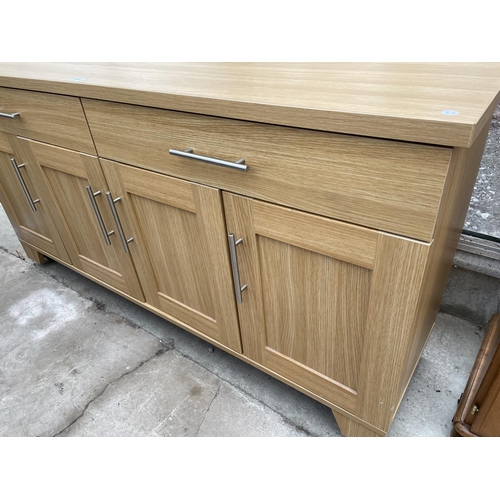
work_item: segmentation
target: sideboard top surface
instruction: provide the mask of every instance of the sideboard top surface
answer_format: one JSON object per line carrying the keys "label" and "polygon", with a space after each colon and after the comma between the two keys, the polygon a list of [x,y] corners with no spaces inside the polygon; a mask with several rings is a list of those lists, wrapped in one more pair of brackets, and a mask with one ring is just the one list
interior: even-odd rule
{"label": "sideboard top surface", "polygon": [[470,147],[500,100],[500,64],[496,63],[0,63],[0,86],[78,96],[239,119],[311,129],[448,146]]}

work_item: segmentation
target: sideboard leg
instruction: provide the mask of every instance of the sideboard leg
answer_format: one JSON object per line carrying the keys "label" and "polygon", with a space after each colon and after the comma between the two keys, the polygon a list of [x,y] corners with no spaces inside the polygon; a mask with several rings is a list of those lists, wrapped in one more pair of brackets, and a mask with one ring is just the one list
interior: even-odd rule
{"label": "sideboard leg", "polygon": [[381,437],[381,435],[356,422],[352,421],[351,422],[348,436],[351,437]]}
{"label": "sideboard leg", "polygon": [[346,437],[381,437],[381,435],[354,421],[342,414],[332,409],[332,412],[342,434]]}
{"label": "sideboard leg", "polygon": [[343,436],[347,436],[349,435],[349,431],[350,425],[352,421],[349,418],[342,414],[332,409],[332,413]]}
{"label": "sideboard leg", "polygon": [[30,246],[21,242],[24,249],[28,257],[29,258],[35,262],[39,264],[43,264],[45,262],[45,258],[43,254],[34,249]]}

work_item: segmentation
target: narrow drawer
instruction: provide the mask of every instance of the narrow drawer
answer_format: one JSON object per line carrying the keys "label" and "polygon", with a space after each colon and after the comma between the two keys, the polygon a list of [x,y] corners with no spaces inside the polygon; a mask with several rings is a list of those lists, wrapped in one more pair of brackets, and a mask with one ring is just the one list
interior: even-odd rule
{"label": "narrow drawer", "polygon": [[16,116],[12,118],[0,115],[0,131],[25,137],[83,152],[96,154],[95,149],[79,98],[4,88],[0,88],[0,113]]}
{"label": "narrow drawer", "polygon": [[[85,99],[83,104],[99,155],[236,193],[385,231],[426,241],[431,241],[452,149],[271,125]],[[195,154],[232,162],[243,158],[249,170],[243,171],[169,154],[170,149],[181,151],[190,149]]]}

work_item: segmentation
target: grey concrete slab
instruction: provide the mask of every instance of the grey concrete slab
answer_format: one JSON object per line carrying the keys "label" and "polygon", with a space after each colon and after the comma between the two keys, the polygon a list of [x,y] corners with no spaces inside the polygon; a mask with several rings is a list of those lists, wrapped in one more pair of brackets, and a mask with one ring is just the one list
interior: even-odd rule
{"label": "grey concrete slab", "polygon": [[[65,436],[195,436],[219,390],[223,380],[198,364],[169,349],[173,345],[172,340],[161,343],[152,335],[114,314],[105,311],[101,302],[84,299],[76,292],[62,285],[45,274],[40,267],[2,252],[0,256],[1,295],[0,316],[3,320],[0,339],[0,436],[60,435]],[[210,416],[203,435],[232,435],[237,431],[236,423],[240,421],[239,435],[272,435],[283,436],[306,435],[280,415],[235,388],[226,388]],[[228,413],[222,410],[227,407],[227,394],[232,396]]]}
{"label": "grey concrete slab", "polygon": [[[449,278],[445,292],[441,302],[440,311],[456,316],[481,326],[486,326],[492,315],[500,311],[500,279],[459,268],[453,268]],[[500,267],[500,260],[498,264]]]}
{"label": "grey concrete slab", "polygon": [[461,250],[457,250],[454,260],[454,268],[458,268],[474,272],[483,275],[489,276],[498,280],[500,280],[500,262],[499,260],[480,255],[473,254],[469,252]]}
{"label": "grey concrete slab", "polygon": [[[126,375],[109,385],[104,393],[90,404],[82,417],[61,435],[70,436],[195,436],[221,384],[220,379],[195,363],[184,358],[173,351],[168,351],[157,356],[133,372]],[[220,427],[224,427],[223,420]]]}
{"label": "grey concrete slab", "polygon": [[129,325],[121,318],[112,314],[104,315],[91,301],[81,298],[76,292],[61,285],[25,262],[2,251],[0,261],[0,316],[2,320],[0,340],[0,436],[20,436],[55,435],[81,414],[88,402],[103,391],[109,383],[153,357],[163,347],[160,342],[142,329]]}
{"label": "grey concrete slab", "polygon": [[313,436],[327,436],[332,437],[341,435],[340,431],[329,408],[246,363],[217,348],[211,351],[209,344],[177,327],[173,326],[169,332],[166,339],[174,339],[177,350],[190,359],[194,360],[205,368],[243,393],[253,398],[260,403],[283,416],[296,427]]}
{"label": "grey concrete slab", "polygon": [[459,399],[465,387],[485,332],[475,325],[450,315],[439,313],[430,338],[413,376],[392,426],[388,436],[449,436],[452,428],[452,420],[457,408]]}
{"label": "grey concrete slab", "polygon": [[26,258],[26,254],[16,235],[9,222],[8,218],[2,205],[0,203],[0,249],[2,249],[13,255],[19,256],[19,254]]}
{"label": "grey concrete slab", "polygon": [[340,431],[328,408],[288,386],[219,349],[215,348],[213,352],[209,351],[210,344],[85,278],[55,262],[49,262],[44,265],[35,267],[41,272],[45,272],[60,283],[78,291],[78,293],[99,305],[103,312],[116,314],[148,331],[166,344],[173,344],[177,352],[199,364],[218,377],[253,397],[265,405],[285,416],[297,427],[312,435],[321,436],[341,436]]}
{"label": "grey concrete slab", "polygon": [[267,407],[245,393],[226,383],[223,383],[206,414],[197,434],[201,437],[263,437],[267,436],[282,437],[304,437],[309,436],[306,432],[292,425],[276,412]]}

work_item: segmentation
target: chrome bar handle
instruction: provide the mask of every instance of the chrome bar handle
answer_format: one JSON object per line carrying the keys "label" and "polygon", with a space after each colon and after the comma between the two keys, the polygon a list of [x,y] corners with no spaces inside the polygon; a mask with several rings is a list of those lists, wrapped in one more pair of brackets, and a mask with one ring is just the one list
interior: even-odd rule
{"label": "chrome bar handle", "polygon": [[23,190],[25,195],[32,210],[32,211],[36,212],[37,210],[35,206],[36,203],[40,202],[39,198],[34,200],[32,199],[20,171],[21,168],[25,167],[25,163],[18,165],[14,157],[10,159],[11,163],[14,168],[15,172]]}
{"label": "chrome bar handle", "polygon": [[114,229],[108,232],[105,227],[100,211],[96,202],[95,197],[101,194],[101,191],[92,192],[91,186],[87,185],[86,188],[90,201],[98,223],[103,235],[106,245],[110,246],[111,244],[109,237],[112,234],[114,234]]}
{"label": "chrome bar handle", "polygon": [[12,113],[12,114],[0,112],[0,117],[11,118],[9,119],[14,119],[20,116],[20,113],[16,112],[17,113]]}
{"label": "chrome bar handle", "polygon": [[240,281],[238,264],[236,252],[236,246],[243,242],[242,238],[235,240],[234,234],[230,233],[228,235],[230,254],[233,277],[235,292],[237,303],[242,303],[242,293],[247,287],[247,283],[241,286]]}
{"label": "chrome bar handle", "polygon": [[123,230],[118,214],[114,205],[122,199],[119,197],[114,199],[109,191],[105,193],[113,216],[125,253],[129,253],[128,245],[134,238],[132,237],[126,240]]}
{"label": "chrome bar handle", "polygon": [[249,167],[245,164],[245,160],[243,157],[235,162],[231,162],[215,158],[204,156],[198,155],[193,153],[193,149],[188,149],[184,151],[177,150],[173,149],[169,149],[169,154],[182,157],[189,158],[200,161],[224,167],[235,169],[242,171],[247,171]]}

